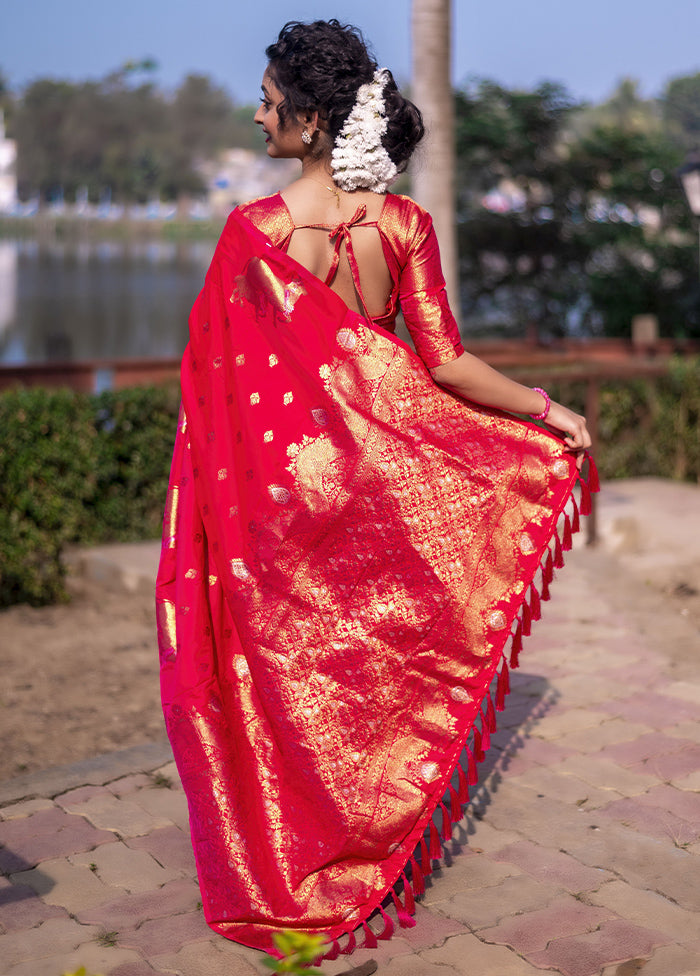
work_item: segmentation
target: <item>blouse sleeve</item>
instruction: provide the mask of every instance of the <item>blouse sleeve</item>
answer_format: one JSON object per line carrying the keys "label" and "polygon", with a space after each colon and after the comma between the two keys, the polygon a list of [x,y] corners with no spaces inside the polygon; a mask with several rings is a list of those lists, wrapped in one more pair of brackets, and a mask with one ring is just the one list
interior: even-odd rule
{"label": "blouse sleeve", "polygon": [[427,367],[435,367],[458,358],[464,351],[454,317],[449,307],[441,267],[438,242],[430,215],[420,209],[415,235],[409,246],[406,263],[401,273],[399,285],[399,299],[405,322],[418,353]]}

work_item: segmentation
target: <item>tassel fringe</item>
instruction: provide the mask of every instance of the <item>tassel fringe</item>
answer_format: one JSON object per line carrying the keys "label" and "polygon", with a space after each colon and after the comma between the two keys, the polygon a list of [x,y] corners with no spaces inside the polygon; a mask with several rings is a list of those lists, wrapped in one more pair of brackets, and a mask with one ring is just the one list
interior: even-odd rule
{"label": "tassel fringe", "polygon": [[377,938],[374,932],[369,927],[369,926],[365,920],[362,925],[364,936],[363,948],[370,949],[377,947]]}
{"label": "tassel fringe", "polygon": [[[539,592],[532,581],[521,606],[515,629],[512,633],[509,662],[504,654],[496,682],[495,699],[487,692],[478,713],[481,719],[481,728],[472,725],[472,747],[465,745],[467,770],[457,761],[457,788],[449,783],[450,811],[442,800],[437,804],[441,813],[441,827],[439,831],[433,817],[429,820],[428,835],[420,838],[420,864],[413,854],[409,857],[411,876],[410,884],[404,868],[399,877],[404,905],[400,900],[395,885],[390,891],[400,928],[414,927],[415,898],[425,893],[425,878],[433,873],[432,861],[442,858],[442,842],[450,841],[454,824],[461,820],[463,806],[469,802],[469,786],[478,783],[477,764],[485,759],[485,750],[489,748],[491,734],[497,730],[496,711],[504,711],[505,696],[510,692],[509,668],[517,668],[524,637],[530,635],[532,622],[541,619],[541,601],[550,599],[549,587],[554,577],[554,569],[564,567],[564,552],[572,549],[572,535],[581,529],[579,513],[586,516],[592,511],[591,493],[600,490],[599,476],[593,459],[588,457],[588,481],[578,474],[581,493],[580,510],[573,493],[571,497],[571,515],[565,512],[561,539],[556,529],[541,566],[541,584]],[[388,940],[394,935],[394,922],[380,905],[378,909],[383,921],[382,933],[374,933],[365,919],[361,924],[364,936],[363,948],[377,948],[377,940]],[[341,954],[350,955],[357,946],[355,935],[351,930],[346,946],[341,949],[337,938],[330,949],[321,958],[333,961]]]}

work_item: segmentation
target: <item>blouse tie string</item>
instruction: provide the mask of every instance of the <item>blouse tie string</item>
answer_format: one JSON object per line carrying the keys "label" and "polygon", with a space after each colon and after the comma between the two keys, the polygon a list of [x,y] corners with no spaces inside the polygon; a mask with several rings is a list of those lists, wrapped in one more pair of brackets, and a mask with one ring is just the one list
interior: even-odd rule
{"label": "blouse tie string", "polygon": [[347,256],[354,284],[366,317],[371,323],[371,317],[367,309],[366,303],[361,289],[359,271],[352,244],[350,229],[361,221],[366,215],[366,205],[360,205],[350,219],[346,221],[342,221],[329,230],[329,240],[334,241],[334,249],[330,267],[325,279],[324,284],[330,285],[337,271],[340,259],[340,251],[343,241],[345,242]]}

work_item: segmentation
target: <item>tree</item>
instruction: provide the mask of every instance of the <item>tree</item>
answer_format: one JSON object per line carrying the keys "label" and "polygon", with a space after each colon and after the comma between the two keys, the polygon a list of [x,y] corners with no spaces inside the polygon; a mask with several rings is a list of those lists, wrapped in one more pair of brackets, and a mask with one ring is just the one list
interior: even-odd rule
{"label": "tree", "polygon": [[413,0],[412,10],[413,66],[413,96],[424,117],[427,132],[422,153],[412,171],[412,183],[414,196],[432,215],[440,245],[442,265],[451,306],[455,316],[459,319],[460,301],[455,222],[455,161],[454,106],[450,74],[451,56],[451,0]]}
{"label": "tree", "polygon": [[674,174],[683,155],[665,134],[654,113],[637,112],[634,87],[623,88],[618,99],[581,135],[576,134],[576,105],[562,86],[548,82],[531,92],[511,91],[491,81],[476,81],[456,95],[459,170],[458,203],[462,288],[472,322],[498,323],[517,334],[559,335],[573,328],[588,333],[602,330],[611,335],[629,335],[631,316],[651,311],[659,316],[662,333],[669,335],[698,334],[698,322],[692,242],[688,214]]}
{"label": "tree", "polygon": [[683,150],[700,150],[700,73],[692,75],[679,77],[670,81],[667,85],[661,99],[662,114],[670,135]]}

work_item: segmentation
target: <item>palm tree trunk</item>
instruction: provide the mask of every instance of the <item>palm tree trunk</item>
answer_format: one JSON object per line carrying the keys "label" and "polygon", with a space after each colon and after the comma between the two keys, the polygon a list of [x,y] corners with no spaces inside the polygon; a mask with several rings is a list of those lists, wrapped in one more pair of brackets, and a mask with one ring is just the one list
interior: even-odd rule
{"label": "palm tree trunk", "polygon": [[413,99],[423,113],[426,126],[426,136],[411,171],[413,196],[432,215],[440,246],[442,265],[451,307],[458,321],[460,308],[455,213],[455,161],[454,102],[451,81],[451,0],[412,0]]}

